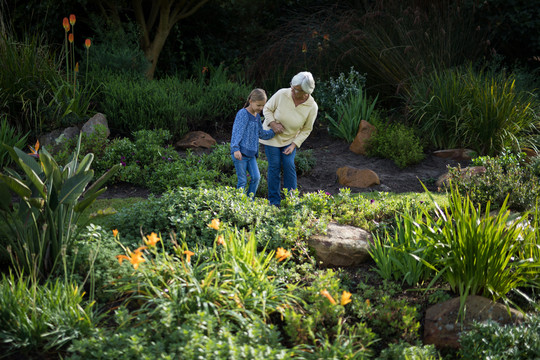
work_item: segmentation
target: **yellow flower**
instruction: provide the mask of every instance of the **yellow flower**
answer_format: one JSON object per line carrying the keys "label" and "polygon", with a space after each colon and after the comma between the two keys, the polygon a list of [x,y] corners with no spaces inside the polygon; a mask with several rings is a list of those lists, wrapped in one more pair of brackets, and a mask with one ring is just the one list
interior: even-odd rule
{"label": "yellow flower", "polygon": [[155,232],[153,232],[149,235],[146,235],[147,239],[144,239],[145,244],[152,247],[156,245],[160,240],[160,239]]}
{"label": "yellow flower", "polygon": [[77,72],[79,72],[79,62],[76,62],[75,69],[74,71]]}
{"label": "yellow flower", "polygon": [[213,219],[209,225],[208,223],[208,227],[213,228],[211,229],[219,230],[220,224],[220,223],[219,219]]}
{"label": "yellow flower", "polygon": [[146,261],[143,257],[142,249],[143,250],[147,248],[146,246],[142,246],[137,249],[129,254],[130,255],[129,257],[125,255],[117,255],[116,257],[121,265],[124,259],[130,262],[135,270],[138,269],[140,263]]}
{"label": "yellow flower", "polygon": [[65,32],[68,32],[70,30],[70,26],[69,21],[67,17],[64,17],[63,20],[63,26],[65,30]]}
{"label": "yellow flower", "polygon": [[321,295],[325,296],[330,302],[331,304],[335,305],[336,303],[336,302],[330,294],[326,289],[325,289],[321,291]]}
{"label": "yellow flower", "polygon": [[351,298],[352,294],[350,292],[344,291],[343,292],[341,298],[341,302],[340,302],[342,306],[344,306],[352,301]]}
{"label": "yellow flower", "polygon": [[75,25],[76,20],[76,16],[73,14],[71,14],[69,18],[69,22],[72,26]]}
{"label": "yellow flower", "polygon": [[115,239],[118,235],[118,231],[119,230],[116,229],[112,230],[114,238],[115,236]]}
{"label": "yellow flower", "polygon": [[87,38],[85,41],[85,47],[88,49],[91,45],[91,39]]}
{"label": "yellow flower", "polygon": [[190,259],[192,255],[193,257],[194,253],[188,250],[187,250],[183,252],[186,256],[186,260],[189,264],[190,263]]}
{"label": "yellow flower", "polygon": [[365,303],[369,308],[370,306],[370,300],[368,299],[366,299]]}
{"label": "yellow flower", "polygon": [[277,258],[279,263],[280,262],[286,259],[291,256],[291,252],[280,247],[276,250],[276,260]]}
{"label": "yellow flower", "polygon": [[221,235],[219,235],[217,239],[217,244],[220,245],[225,245],[225,241],[223,236]]}
{"label": "yellow flower", "polygon": [[74,37],[73,33],[70,33],[68,37],[68,41],[71,43],[73,43],[74,39]]}

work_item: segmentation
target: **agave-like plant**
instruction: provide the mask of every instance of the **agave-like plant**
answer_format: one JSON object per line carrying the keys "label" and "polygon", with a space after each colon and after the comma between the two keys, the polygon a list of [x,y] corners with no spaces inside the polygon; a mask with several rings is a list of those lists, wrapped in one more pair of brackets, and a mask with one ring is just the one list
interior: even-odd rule
{"label": "agave-like plant", "polygon": [[[64,166],[60,166],[44,148],[29,154],[16,147],[11,147],[3,144],[18,167],[22,170],[21,174],[9,168],[5,173],[0,173],[0,215],[7,229],[7,242],[2,245],[9,254],[15,271],[20,275],[24,274],[37,278],[46,278],[56,269],[62,256],[71,247],[76,234],[76,227],[80,214],[97,199],[106,189],[101,186],[118,170],[120,165],[116,165],[96,181],[88,187],[95,173],[90,168],[94,157],[92,153],[87,154],[81,161],[78,160],[82,136],[79,136],[78,144],[69,162]],[[13,203],[12,192],[21,199]]]}

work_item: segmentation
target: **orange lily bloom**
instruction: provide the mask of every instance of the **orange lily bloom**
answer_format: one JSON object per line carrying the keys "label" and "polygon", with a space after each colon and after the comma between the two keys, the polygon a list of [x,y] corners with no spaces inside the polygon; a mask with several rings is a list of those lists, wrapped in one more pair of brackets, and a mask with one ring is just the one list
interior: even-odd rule
{"label": "orange lily bloom", "polygon": [[186,256],[186,260],[189,264],[190,263],[190,259],[192,255],[193,257],[194,253],[188,250],[187,250],[183,252]]}
{"label": "orange lily bloom", "polygon": [[336,303],[336,302],[330,294],[326,289],[325,289],[321,291],[321,295],[325,296],[330,302],[331,304],[335,305]]}
{"label": "orange lily bloom", "polygon": [[69,18],[69,22],[72,26],[75,25],[76,20],[76,16],[73,14],[71,14]]}
{"label": "orange lily bloom", "polygon": [[369,308],[371,306],[370,301],[369,299],[366,299],[365,303]]}
{"label": "orange lily bloom", "polygon": [[87,38],[85,41],[85,46],[88,50],[91,45],[91,39]]}
{"label": "orange lily bloom", "polygon": [[276,257],[278,260],[278,262],[280,262],[286,259],[291,256],[291,252],[280,247],[276,250]]}
{"label": "orange lily bloom", "polygon": [[352,294],[350,292],[344,291],[343,292],[341,298],[341,302],[340,302],[342,306],[344,306],[352,301],[351,298]]}
{"label": "orange lily bloom", "polygon": [[146,235],[147,239],[147,241],[145,238],[144,243],[145,241],[146,245],[151,246],[151,247],[156,246],[157,242],[161,241],[160,240],[160,239],[155,232],[153,232],[149,235]]}
{"label": "orange lily bloom", "polygon": [[68,37],[69,42],[72,43],[73,43],[74,39],[74,37],[73,33],[70,33]]}
{"label": "orange lily bloom", "polygon": [[70,26],[69,21],[67,17],[63,18],[63,26],[65,30],[65,32],[68,32],[70,30]]}
{"label": "orange lily bloom", "polygon": [[323,37],[324,40],[329,41],[329,35],[327,34],[326,33]]}
{"label": "orange lily bloom", "polygon": [[217,244],[220,245],[225,245],[225,241],[223,236],[221,235],[219,235],[217,239]]}
{"label": "orange lily bloom", "polygon": [[204,74],[204,73],[208,72],[208,67],[204,66],[202,69],[202,73]]}
{"label": "orange lily bloom", "polygon": [[114,238],[115,237],[119,236],[118,235],[118,231],[119,230],[116,229],[112,230]]}
{"label": "orange lily bloom", "polygon": [[213,219],[209,225],[208,223],[208,227],[213,228],[211,229],[219,230],[220,224],[220,223],[219,219]]}
{"label": "orange lily bloom", "polygon": [[148,248],[144,246],[142,246],[135,250],[135,251],[131,252],[129,257],[125,255],[117,255],[116,257],[121,265],[124,259],[130,262],[135,270],[138,269],[140,263],[146,261],[143,257],[143,255],[142,250]]}

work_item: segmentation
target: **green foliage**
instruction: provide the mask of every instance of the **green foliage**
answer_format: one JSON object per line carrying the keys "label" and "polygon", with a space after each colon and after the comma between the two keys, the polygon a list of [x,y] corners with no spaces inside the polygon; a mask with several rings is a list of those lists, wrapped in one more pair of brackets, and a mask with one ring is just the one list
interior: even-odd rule
{"label": "green foliage", "polygon": [[337,118],[335,119],[326,113],[326,118],[329,122],[329,133],[334,136],[344,139],[349,143],[352,143],[358,132],[359,126],[362,120],[368,121],[369,122],[374,114],[374,110],[378,97],[378,95],[374,100],[369,99],[365,91],[360,88],[356,92],[352,94],[343,102],[336,103],[337,105]]}
{"label": "green foliage", "polygon": [[391,360],[395,359],[410,360],[433,360],[442,359],[442,358],[437,351],[434,345],[426,345],[424,346],[420,344],[414,345],[405,342],[401,342],[397,344],[391,342],[388,347],[382,351],[380,355],[377,359],[380,360]]}
{"label": "green foliage", "polygon": [[6,114],[8,123],[22,133],[30,132],[36,136],[45,130],[55,128],[60,122],[61,114],[52,110],[48,105],[54,98],[54,93],[50,87],[49,83],[62,81],[61,77],[57,70],[59,63],[51,49],[45,44],[44,37],[26,37],[21,43],[10,36],[3,33],[0,37],[0,87],[0,112]]}
{"label": "green foliage", "polygon": [[316,86],[316,100],[319,107],[319,114],[325,116],[320,116],[321,120],[326,119],[326,115],[333,119],[339,118],[336,105],[339,104],[346,103],[350,97],[356,95],[364,89],[366,81],[365,74],[362,75],[352,67],[351,67],[348,74],[340,73],[337,78],[331,77],[327,80],[318,80]]}
{"label": "green foliage", "polygon": [[460,337],[460,342],[461,348],[459,352],[463,359],[491,359],[496,360],[529,359],[538,358],[540,355],[540,317],[537,315],[527,316],[524,323],[517,325],[506,325],[502,326],[495,322],[490,320],[485,323],[474,323],[471,330],[462,333]]}
{"label": "green foliage", "polygon": [[44,356],[54,353],[66,347],[72,340],[88,336],[94,328],[97,319],[93,312],[93,303],[88,304],[83,301],[83,293],[75,283],[64,283],[58,280],[48,280],[44,283],[37,283],[27,277],[15,278],[11,273],[8,277],[4,273],[0,282],[0,321],[2,325],[0,332],[0,343],[3,347],[4,355],[13,355],[26,357],[30,355],[40,354]]}
{"label": "green foliage", "polygon": [[[51,155],[44,149],[35,154],[39,161],[15,147],[4,146],[23,173],[24,177],[14,171],[9,171],[8,174],[0,173],[0,192],[1,200],[0,215],[8,227],[8,248],[14,268],[19,275],[25,274],[34,278],[47,277],[54,271],[63,255],[72,245],[78,217],[105,189],[100,189],[116,168],[96,181],[90,187],[86,188],[93,178],[93,172],[90,168],[93,158],[92,154],[86,155],[82,161],[78,160],[81,137],[79,137],[79,145],[72,156],[72,160],[64,166],[59,166]],[[18,206],[13,206],[10,190],[14,192],[20,199]]]}
{"label": "green foliage", "polygon": [[519,149],[524,146],[536,145],[535,135],[538,131],[538,116],[536,112],[537,102],[531,93],[516,90],[515,80],[512,74],[507,75],[503,72],[495,74],[482,70],[477,71],[470,66],[466,68],[459,68],[433,72],[432,74],[414,81],[410,105],[412,119],[417,123],[422,134],[434,148],[470,148],[482,155],[494,155],[508,147]]}
{"label": "green foliage", "polygon": [[391,339],[397,339],[408,342],[413,342],[419,340],[419,329],[420,327],[418,310],[413,306],[407,305],[406,301],[393,299],[385,295],[378,299],[376,304],[371,306],[371,310],[367,315],[366,324],[371,327],[374,332],[381,337],[382,341],[387,342]]}
{"label": "green foliage", "polygon": [[516,159],[513,155],[503,155],[500,157],[483,157],[474,161],[483,165],[486,171],[474,172],[470,168],[462,170],[460,166],[456,168],[449,168],[449,180],[457,189],[461,194],[466,195],[470,198],[472,202],[486,206],[489,201],[494,209],[500,208],[505,200],[509,209],[520,211],[534,208],[536,200],[540,195],[540,188],[539,177],[535,175],[531,172],[531,168],[527,166],[521,161],[519,155]]}
{"label": "green foliage", "polygon": [[122,75],[110,75],[104,80],[103,95],[99,103],[99,111],[108,114],[108,120],[111,130],[118,134],[126,136],[137,130],[157,128],[168,129],[176,140],[181,137],[189,130],[206,130],[211,129],[225,119],[233,119],[235,114],[243,103],[250,90],[250,86],[225,79],[220,74],[226,70],[222,70],[207,82],[196,80],[181,80],[177,77],[168,77],[152,81],[136,78],[128,78]]}
{"label": "green foliage", "polygon": [[416,134],[414,129],[401,124],[384,125],[376,122],[377,132],[370,138],[367,149],[368,156],[373,156],[390,159],[401,169],[418,163],[424,159],[424,155],[422,146],[420,140]]}
{"label": "green foliage", "polygon": [[[17,132],[15,127],[9,124],[6,116],[0,116],[0,144],[5,144],[10,147],[24,148],[28,138],[29,132],[23,135]],[[0,147],[0,169],[12,164],[12,160],[9,156],[8,151],[4,147]]]}
{"label": "green foliage", "polygon": [[410,286],[419,284],[433,276],[433,271],[419,260],[418,253],[422,253],[422,258],[429,262],[435,260],[430,252],[426,247],[427,243],[418,233],[415,223],[422,220],[423,212],[417,211],[414,215],[410,214],[406,217],[396,216],[396,226],[392,235],[386,228],[382,237],[378,234],[375,235],[369,249],[370,254],[376,265],[376,271],[383,279],[399,281],[406,283]]}
{"label": "green foliage", "polygon": [[518,287],[528,285],[537,278],[538,258],[521,258],[520,254],[528,254],[538,245],[536,237],[531,235],[535,226],[527,223],[527,213],[511,220],[506,202],[504,202],[499,211],[492,215],[489,203],[483,212],[481,206],[477,206],[467,197],[462,197],[456,189],[452,187],[448,207],[438,208],[434,216],[423,210],[424,219],[420,221],[416,218],[412,219],[417,229],[415,232],[427,242],[427,247],[434,260],[430,263],[422,259],[425,264],[439,272],[431,284],[441,277],[447,282],[452,290],[460,295],[460,317],[468,295],[481,295],[496,300],[501,299],[505,302],[509,302],[508,293]]}

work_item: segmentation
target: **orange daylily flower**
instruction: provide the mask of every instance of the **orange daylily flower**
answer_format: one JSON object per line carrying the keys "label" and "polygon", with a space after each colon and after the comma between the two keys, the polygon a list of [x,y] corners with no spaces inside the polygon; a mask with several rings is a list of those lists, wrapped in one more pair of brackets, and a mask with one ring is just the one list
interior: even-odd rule
{"label": "orange daylily flower", "polygon": [[202,69],[202,73],[204,74],[204,73],[208,72],[208,67],[204,66]]}
{"label": "orange daylily flower", "polygon": [[38,149],[39,151],[40,145],[39,140],[37,140],[34,147],[30,146],[29,147],[31,151],[31,152],[27,154],[33,157],[38,158],[39,158]]}
{"label": "orange daylily flower", "polygon": [[129,257],[125,255],[117,255],[116,257],[121,265],[124,259],[130,262],[135,270],[138,269],[140,263],[146,261],[143,257],[142,249],[143,250],[147,248],[146,246],[142,246],[135,250],[135,251],[131,252]]}
{"label": "orange daylily flower", "polygon": [[321,291],[321,295],[325,296],[330,302],[331,304],[335,305],[336,303],[336,302],[330,294],[326,289],[325,289]]}
{"label": "orange daylily flower", "polygon": [[70,30],[70,26],[69,21],[67,17],[64,17],[63,20],[63,26],[65,30],[65,32],[68,32]]}
{"label": "orange daylily flower", "polygon": [[325,34],[323,37],[324,40],[329,41],[329,34]]}
{"label": "orange daylily flower", "polygon": [[302,52],[305,53],[307,52],[307,46],[305,42],[304,42],[302,46]]}
{"label": "orange daylily flower", "polygon": [[278,262],[280,262],[286,259],[291,256],[291,252],[283,248],[279,247],[276,251],[276,257],[278,260]]}
{"label": "orange daylily flower", "polygon": [[91,45],[91,39],[87,38],[85,41],[85,46],[88,50]]}
{"label": "orange daylily flower", "polygon": [[157,245],[156,244],[160,241],[160,239],[155,232],[153,232],[149,235],[146,235],[147,239],[144,239],[145,244],[152,247]]}
{"label": "orange daylily flower", "polygon": [[209,225],[208,223],[208,227],[213,228],[211,229],[219,230],[220,224],[220,223],[219,219],[213,219]]}
{"label": "orange daylily flower", "polygon": [[118,232],[120,232],[116,229],[115,229],[113,230],[112,230],[114,238],[115,237],[119,236],[118,235]]}
{"label": "orange daylily flower", "polygon": [[365,303],[369,308],[371,304],[370,305],[370,300],[368,299],[366,299]]}
{"label": "orange daylily flower", "polygon": [[76,20],[76,16],[73,14],[71,14],[69,18],[69,22],[72,26],[75,25]]}
{"label": "orange daylily flower", "polygon": [[342,306],[344,306],[352,301],[351,298],[352,294],[350,292],[344,291],[343,292],[341,298],[341,302],[340,302]]}
{"label": "orange daylily flower", "polygon": [[223,236],[221,235],[219,235],[217,239],[217,244],[220,245],[225,245],[225,241]]}
{"label": "orange daylily flower", "polygon": [[69,42],[72,43],[73,43],[74,39],[74,37],[73,33],[70,33],[68,37]]}
{"label": "orange daylily flower", "polygon": [[189,264],[190,262],[191,255],[192,256],[195,254],[191,251],[187,250],[183,252],[186,256],[186,260]]}

